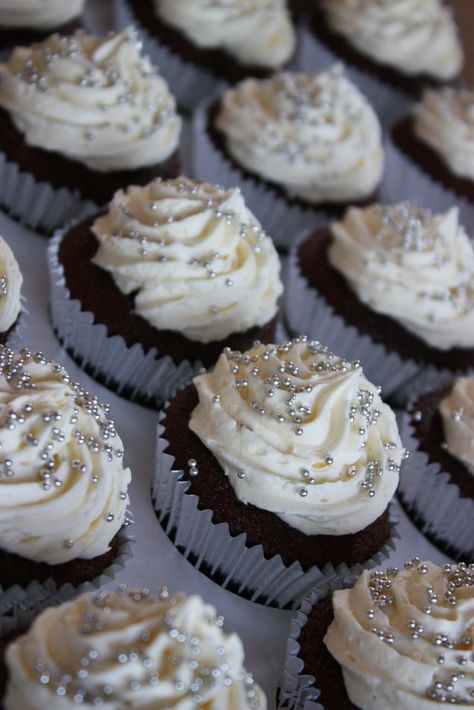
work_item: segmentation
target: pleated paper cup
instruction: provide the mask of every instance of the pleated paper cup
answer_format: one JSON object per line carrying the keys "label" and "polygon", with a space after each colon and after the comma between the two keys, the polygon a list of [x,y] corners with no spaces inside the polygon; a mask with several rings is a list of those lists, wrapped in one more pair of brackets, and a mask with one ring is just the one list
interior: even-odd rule
{"label": "pleated paper cup", "polygon": [[[165,532],[175,545],[192,564],[225,588],[253,601],[280,608],[295,608],[306,594],[314,587],[333,579],[343,579],[350,575],[357,576],[364,570],[382,563],[395,547],[397,517],[390,507],[390,538],[374,557],[350,568],[344,563],[337,565],[327,564],[321,569],[315,565],[305,572],[298,561],[286,566],[279,554],[267,559],[260,544],[247,548],[245,533],[235,536],[230,535],[228,523],[213,524],[211,510],[199,510],[199,497],[189,492],[190,483],[184,478],[184,472],[176,468],[174,457],[167,452],[168,441],[163,438],[164,426],[160,423],[157,430],[156,467],[152,488],[152,495],[157,516]],[[160,417],[161,422],[165,416],[163,412]]]}

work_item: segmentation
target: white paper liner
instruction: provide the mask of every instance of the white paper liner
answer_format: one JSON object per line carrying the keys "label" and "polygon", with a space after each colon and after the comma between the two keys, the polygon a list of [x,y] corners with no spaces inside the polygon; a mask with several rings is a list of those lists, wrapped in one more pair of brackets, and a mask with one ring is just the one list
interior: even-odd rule
{"label": "white paper liner", "polygon": [[94,322],[94,313],[81,310],[81,302],[72,298],[66,285],[63,268],[58,259],[59,247],[63,236],[70,228],[70,226],[56,233],[52,239],[48,249],[48,258],[50,277],[50,309],[52,325],[61,344],[82,367],[108,387],[129,399],[147,403],[153,406],[158,406],[169,398],[179,386],[190,382],[202,367],[202,362],[191,363],[184,361],[176,365],[169,356],[160,356],[154,347],[146,353],[141,345],[137,344],[129,347],[121,336],[110,336],[105,325]]}
{"label": "white paper liner", "polygon": [[135,25],[139,30],[143,41],[145,53],[149,56],[153,64],[157,66],[160,73],[166,80],[172,93],[180,106],[189,111],[193,110],[203,98],[214,92],[220,87],[225,86],[225,82],[220,80],[204,67],[198,66],[181,58],[181,56],[159,42],[138,20],[125,0],[115,0],[114,10],[115,16],[115,26],[118,31],[129,25]]}
{"label": "white paper liner", "polygon": [[208,117],[208,108],[219,98],[219,94],[215,94],[208,100],[203,102],[193,114],[193,176],[197,179],[229,187],[240,187],[247,206],[255,215],[266,231],[272,238],[276,246],[282,248],[289,248],[294,241],[296,234],[309,227],[317,228],[330,222],[328,216],[316,207],[292,204],[279,195],[262,180],[245,175],[226,158],[215,146],[207,131]]}
{"label": "white paper liner", "polygon": [[20,171],[19,166],[9,161],[4,153],[0,152],[0,206],[8,212],[19,221],[32,229],[49,234],[59,227],[67,223],[74,218],[83,218],[98,211],[98,207],[92,201],[82,199],[78,190],[73,192],[66,188],[55,188],[47,182],[38,182],[31,174]]}
{"label": "white paper liner", "polygon": [[[157,428],[156,469],[152,487],[152,494],[157,517],[168,536],[187,559],[196,567],[212,578],[216,576],[221,587],[230,589],[253,601],[281,608],[295,608],[309,590],[327,580],[356,575],[381,563],[395,548],[397,519],[391,506],[389,516],[391,532],[388,542],[372,558],[349,568],[344,562],[338,565],[327,564],[321,569],[315,566],[305,572],[297,561],[286,567],[279,554],[266,560],[261,545],[246,547],[246,534],[231,536],[227,523],[212,523],[212,510],[198,510],[198,496],[187,492],[191,482],[184,480],[184,472],[174,468],[174,457],[166,452],[168,441],[162,437],[165,427],[160,422]],[[160,421],[166,416],[162,411]]]}
{"label": "white paper liner", "polygon": [[0,586],[0,637],[2,633],[2,619],[14,619],[19,614],[27,612],[33,609],[37,610],[58,603],[75,596],[83,592],[95,590],[114,579],[119,571],[125,567],[127,560],[133,556],[132,545],[134,539],[129,530],[132,521],[131,514],[127,511],[124,525],[118,533],[119,548],[112,562],[96,579],[83,583],[76,587],[72,584],[68,583],[58,586],[52,578],[42,583],[33,580],[26,588],[16,585],[3,590]]}
{"label": "white paper liner", "polygon": [[461,497],[459,487],[452,482],[448,473],[442,469],[441,464],[429,461],[429,456],[419,448],[419,443],[415,436],[410,414],[405,411],[401,416],[401,434],[404,445],[409,449],[411,455],[401,471],[398,495],[423,533],[459,561],[473,562],[474,558],[474,499]]}

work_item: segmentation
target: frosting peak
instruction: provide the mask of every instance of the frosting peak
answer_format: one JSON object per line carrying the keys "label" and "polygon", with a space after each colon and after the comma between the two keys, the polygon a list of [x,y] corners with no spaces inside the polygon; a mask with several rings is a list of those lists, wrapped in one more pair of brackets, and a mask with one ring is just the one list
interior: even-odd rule
{"label": "frosting peak", "polygon": [[264,80],[247,79],[224,94],[216,124],[225,137],[227,148],[236,161],[252,172],[284,187],[290,195],[295,195],[311,203],[347,201],[369,196],[380,180],[383,167],[383,155],[380,124],[371,106],[355,85],[346,78],[341,67],[337,66],[331,69],[311,74],[283,73]]}
{"label": "frosting peak", "polygon": [[458,347],[470,348],[474,346],[474,250],[470,239],[458,221],[458,209],[452,208],[444,214],[435,215],[408,203],[386,206],[375,205],[365,209],[349,208],[342,221],[331,226],[333,241],[329,250],[329,259],[333,267],[341,272],[361,301],[380,313],[392,317],[431,346],[443,350]]}
{"label": "frosting peak", "polygon": [[200,400],[192,414],[190,427],[216,457],[241,501],[273,512],[290,525],[309,535],[354,533],[368,526],[384,512],[397,487],[403,451],[393,411],[381,400],[377,388],[366,379],[358,363],[350,363],[335,356],[319,343],[301,337],[280,346],[258,344],[245,353],[226,351],[219,359],[213,371],[196,377],[194,381]]}
{"label": "frosting peak", "polygon": [[159,330],[177,330],[191,340],[206,342],[223,339],[232,333],[244,331],[256,325],[264,325],[275,316],[279,297],[282,291],[279,259],[272,242],[245,204],[240,191],[197,182],[182,177],[174,180],[153,182],[143,187],[133,187],[117,192],[106,214],[95,221],[93,228],[100,245],[93,262],[111,273],[119,289],[126,294],[136,292],[134,310]]}
{"label": "frosting peak", "polygon": [[178,144],[181,122],[175,111],[175,102],[165,82],[147,58],[140,55],[141,45],[131,28],[120,33],[98,38],[80,33],[67,37],[53,35],[43,42],[27,48],[16,48],[7,63],[0,65],[0,105],[9,112],[17,129],[23,133],[27,143],[56,152],[98,171],[130,170],[163,162],[174,152]]}
{"label": "frosting peak", "polygon": [[464,463],[469,471],[474,475],[474,378],[463,377],[456,380],[449,395],[440,402],[439,409],[442,417],[447,446],[450,453]]}
{"label": "frosting peak", "polygon": [[19,315],[21,308],[21,287],[23,282],[23,278],[14,254],[6,242],[0,236],[0,332],[5,333],[15,322]]}

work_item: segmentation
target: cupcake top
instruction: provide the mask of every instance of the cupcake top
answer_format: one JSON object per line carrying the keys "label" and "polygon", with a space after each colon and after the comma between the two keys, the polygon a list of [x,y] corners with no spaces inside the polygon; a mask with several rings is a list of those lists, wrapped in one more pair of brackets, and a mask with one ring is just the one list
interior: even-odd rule
{"label": "cupcake top", "polygon": [[430,90],[424,93],[421,103],[417,104],[414,109],[414,130],[417,137],[434,149],[454,175],[463,178],[474,180],[474,90],[448,87],[438,91]]}
{"label": "cupcake top", "polygon": [[8,111],[16,127],[24,136],[26,143],[59,153],[96,171],[129,170],[152,165],[165,160],[176,150],[182,123],[175,110],[175,102],[164,80],[146,57],[140,56],[141,45],[134,31],[130,29],[101,38],[79,33],[69,37],[53,35],[44,41],[27,48],[15,48],[7,63],[0,65],[0,106]]}
{"label": "cupcake top", "polygon": [[5,333],[14,324],[18,317],[21,309],[21,287],[23,282],[23,278],[14,254],[7,243],[0,236],[0,333]]}
{"label": "cupcake top", "polygon": [[474,378],[463,377],[456,380],[448,396],[441,401],[439,408],[442,418],[447,447],[450,453],[464,463],[470,473],[474,475]]}
{"label": "cupcake top", "polygon": [[309,535],[324,534],[339,535],[357,532],[375,521],[386,509],[397,487],[403,451],[393,411],[381,400],[378,389],[365,378],[358,362],[350,363],[335,356],[318,342],[310,342],[303,336],[280,346],[256,344],[246,353],[227,351],[220,357],[213,371],[196,377],[194,381],[200,400],[192,414],[190,426],[219,462],[241,501],[272,512],[293,527]]}
{"label": "cupcake top", "polygon": [[380,181],[383,167],[383,156],[380,124],[371,106],[355,85],[346,78],[340,65],[331,69],[311,74],[283,73],[264,80],[247,79],[225,93],[222,99],[216,125],[224,135],[227,149],[234,159],[246,169],[282,186],[290,193],[310,202],[335,202],[361,198],[370,194]]}
{"label": "cupcake top", "polygon": [[17,29],[22,28],[41,31],[52,29],[68,23],[82,13],[85,0],[0,0],[0,27],[5,28]]}
{"label": "cupcake top", "polygon": [[108,407],[74,383],[61,365],[25,348],[17,355],[5,347],[0,347],[0,421],[1,437],[0,478],[0,546],[5,550],[35,561],[55,565],[77,558],[94,558],[108,551],[110,542],[124,522],[130,471],[123,466],[123,444],[116,431],[114,422],[108,418]]}
{"label": "cupcake top", "polygon": [[443,350],[457,347],[474,348],[474,251],[472,243],[458,219],[458,208],[452,208],[445,213],[435,215],[406,202],[388,206],[375,205],[365,209],[349,208],[342,221],[331,226],[333,240],[329,250],[329,260],[333,267],[342,273],[359,299],[375,311],[391,317],[431,346]]}
{"label": "cupcake top", "polygon": [[134,310],[157,329],[178,331],[191,340],[207,343],[270,321],[275,316],[282,289],[279,258],[271,240],[247,207],[239,189],[227,189],[181,177],[170,181],[155,180],[144,187],[133,187],[117,192],[106,213],[95,221],[93,230],[99,242],[99,248],[93,260],[96,264],[110,272],[118,288],[125,294],[135,293]]}
{"label": "cupcake top", "polygon": [[160,19],[174,27],[201,49],[223,49],[241,64],[266,68],[270,70],[281,66],[289,60],[295,49],[295,32],[286,5],[286,0],[210,0],[195,0],[191,3],[187,0],[154,0],[156,12]]}
{"label": "cupcake top", "polygon": [[73,601],[43,611],[36,619],[27,633],[12,643],[7,650],[6,661],[9,673],[9,681],[4,710],[71,710],[79,704],[83,707],[132,708],[226,710],[266,710],[267,704],[263,692],[243,666],[244,658],[242,643],[236,634],[225,634],[222,629],[223,617],[218,617],[214,608],[204,603],[199,596],[170,595],[165,588],[157,594],[120,587],[117,593],[103,591],[83,594]]}
{"label": "cupcake top", "polygon": [[358,50],[379,63],[388,65],[409,76],[425,74],[441,80],[451,79],[459,73],[463,63],[463,53],[451,11],[439,0],[323,0],[323,5],[330,28],[341,34]]}
{"label": "cupcake top", "polygon": [[474,680],[473,662],[474,594],[474,570],[472,565],[445,565],[441,568],[429,562],[421,562],[416,557],[401,571],[390,567],[386,572],[365,570],[353,588],[333,592],[334,619],[328,629],[324,642],[331,654],[341,666],[346,690],[352,703],[365,710],[388,708],[404,710],[427,710],[438,707],[440,703],[474,706],[472,690]]}

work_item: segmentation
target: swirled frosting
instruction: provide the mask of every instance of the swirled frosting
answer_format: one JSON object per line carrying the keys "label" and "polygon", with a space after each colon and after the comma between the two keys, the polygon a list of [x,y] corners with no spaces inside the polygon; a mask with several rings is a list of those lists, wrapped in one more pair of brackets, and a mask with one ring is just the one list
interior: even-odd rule
{"label": "swirled frosting", "polygon": [[155,181],[144,187],[133,187],[117,192],[106,214],[95,221],[93,228],[100,245],[93,262],[111,273],[118,288],[125,294],[135,293],[135,311],[159,330],[177,330],[190,339],[206,343],[268,322],[276,315],[278,299],[282,291],[279,259],[271,239],[266,236],[253,214],[248,210],[239,189],[227,189],[182,178],[168,181]]}
{"label": "swirled frosting", "polygon": [[18,317],[21,309],[21,287],[23,282],[23,278],[14,254],[7,243],[0,236],[0,332],[5,333],[14,324]]}
{"label": "swirled frosting", "polygon": [[108,408],[74,382],[60,365],[45,358],[42,354],[23,349],[18,356],[2,345],[0,352],[0,545],[5,550],[36,561],[55,565],[77,558],[94,558],[108,551],[110,542],[124,522],[130,471],[123,466],[123,444],[116,431],[113,421],[108,418]]}
{"label": "swirled frosting", "polygon": [[140,55],[141,45],[132,29],[127,30],[101,38],[81,34],[65,37],[53,35],[43,42],[27,48],[16,48],[7,63],[0,65],[0,105],[9,112],[13,122],[28,144],[59,153],[96,171],[128,170],[152,165],[165,160],[176,150],[182,123],[175,110],[175,102],[165,82],[147,58]]}
{"label": "swirled frosting", "polygon": [[190,427],[214,455],[228,477],[239,500],[272,512],[293,527],[309,535],[324,534],[339,535],[356,532],[368,526],[384,512],[397,487],[403,451],[394,414],[379,396],[378,389],[365,378],[359,363],[349,363],[330,353],[319,342],[307,342],[304,336],[280,346],[257,344],[245,354],[229,351],[221,355],[213,372],[197,376],[194,381],[200,400],[192,414]]}
{"label": "swirled frosting", "polygon": [[474,378],[463,377],[456,380],[449,395],[440,402],[439,409],[443,422],[444,432],[448,449],[451,454],[463,462],[469,471],[474,475]]}
{"label": "swirled frosting", "polygon": [[454,175],[474,180],[474,90],[450,88],[446,88],[438,91],[429,90],[424,93],[421,103],[417,104],[414,109],[414,130],[417,137],[430,146],[442,159]]}
{"label": "swirled frosting", "polygon": [[44,611],[36,619],[27,633],[9,646],[6,657],[9,674],[9,681],[4,710],[63,710],[101,706],[108,708],[166,709],[185,710],[195,709],[210,710],[266,710],[267,706],[263,692],[243,666],[244,658],[242,643],[236,634],[225,634],[222,629],[223,618],[217,616],[214,607],[206,604],[197,596],[169,595],[165,588],[155,595],[146,590],[128,590],[121,586],[116,594],[104,591],[84,594],[72,601]]}
{"label": "swirled frosting", "polygon": [[472,691],[474,681],[473,652],[474,605],[474,578],[472,565],[445,565],[441,568],[415,558],[401,571],[390,567],[386,572],[365,570],[353,588],[334,592],[333,599],[334,619],[329,627],[324,641],[329,651],[341,666],[346,690],[352,703],[363,710],[433,710],[443,703],[474,707]]}
{"label": "swirled frosting", "polygon": [[372,108],[356,86],[346,79],[340,67],[336,65],[333,69],[308,75],[284,73],[264,80],[248,79],[224,93],[216,123],[217,127],[224,135],[227,149],[237,162],[252,172],[284,187],[287,192],[312,203],[344,201],[368,196],[380,182],[383,166],[383,155],[380,124]]}
{"label": "swirled frosting", "polygon": [[451,11],[438,0],[357,0],[322,0],[327,19],[331,29],[341,34],[359,51],[380,63],[391,66],[408,75],[426,74],[442,80],[451,79],[459,73],[463,63],[463,53]]}
{"label": "swirled frosting", "polygon": [[25,28],[44,31],[66,24],[81,14],[85,0],[0,0],[0,26],[10,28]]}
{"label": "swirled frosting", "polygon": [[281,66],[289,60],[295,49],[295,32],[288,13],[285,0],[212,0],[195,0],[191,3],[187,0],[154,0],[156,12],[161,19],[181,32],[198,47],[205,49],[223,49],[242,64],[272,69]]}
{"label": "swirled frosting", "polygon": [[444,351],[454,347],[469,348],[474,346],[474,252],[471,240],[458,222],[458,209],[453,207],[445,213],[436,215],[406,202],[387,206],[376,205],[365,209],[349,208],[342,222],[331,225],[333,240],[329,250],[329,262],[344,276],[359,299],[375,311],[392,317],[431,346]]}

